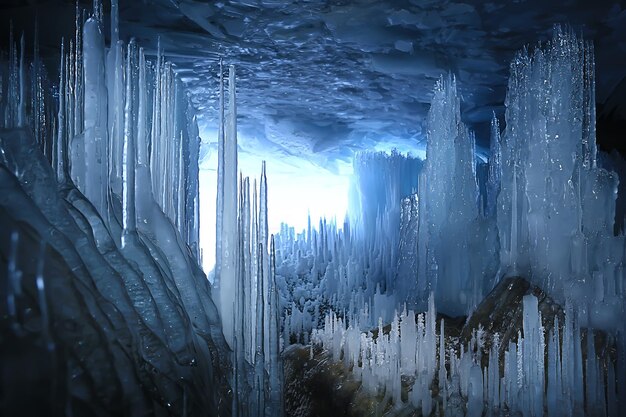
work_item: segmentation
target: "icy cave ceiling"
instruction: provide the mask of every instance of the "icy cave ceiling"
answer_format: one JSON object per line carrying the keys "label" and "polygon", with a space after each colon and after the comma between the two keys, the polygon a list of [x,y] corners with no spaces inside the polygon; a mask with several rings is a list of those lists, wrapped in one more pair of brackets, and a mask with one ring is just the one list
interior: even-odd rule
{"label": "icy cave ceiling", "polygon": [[[216,125],[216,75],[219,56],[238,67],[238,103],[242,150],[254,153],[257,149],[281,155],[303,156],[329,168],[334,160],[347,160],[356,150],[395,146],[405,150],[424,139],[424,122],[435,80],[442,72],[451,71],[457,76],[463,98],[463,114],[466,122],[476,131],[479,148],[487,143],[487,125],[493,111],[502,116],[509,62],[520,47],[548,38],[555,23],[568,23],[596,44],[597,100],[603,103],[626,74],[626,1],[555,1],[538,0],[486,2],[482,1],[390,0],[331,1],[327,0],[231,0],[215,1],[167,0],[120,0],[121,37],[133,36],[153,54],[159,35],[167,57],[175,62],[199,112],[201,125],[208,134]],[[12,17],[18,30],[29,25],[35,9],[40,17],[43,40],[52,51],[60,35],[45,36],[61,27],[72,27],[74,1],[1,0],[2,22]]]}

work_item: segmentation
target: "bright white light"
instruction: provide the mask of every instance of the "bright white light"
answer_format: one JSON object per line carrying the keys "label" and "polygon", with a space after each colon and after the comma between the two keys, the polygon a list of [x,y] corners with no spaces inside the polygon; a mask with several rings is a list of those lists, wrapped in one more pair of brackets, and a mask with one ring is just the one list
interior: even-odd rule
{"label": "bright white light", "polygon": [[[338,223],[342,223],[347,210],[349,181],[352,169],[350,164],[342,163],[340,167],[341,175],[337,175],[315,165],[303,158],[278,158],[265,155],[268,184],[268,219],[270,233],[278,233],[281,223],[286,223],[298,232],[306,229],[309,211],[313,224],[317,224],[320,217],[325,217],[329,220],[336,218]],[[203,254],[203,267],[207,273],[213,268],[215,260],[215,218],[217,181],[217,153],[213,152],[202,160],[200,175],[200,242]],[[255,177],[259,181],[263,157],[239,151],[239,169],[244,176],[250,176],[251,188]]]}

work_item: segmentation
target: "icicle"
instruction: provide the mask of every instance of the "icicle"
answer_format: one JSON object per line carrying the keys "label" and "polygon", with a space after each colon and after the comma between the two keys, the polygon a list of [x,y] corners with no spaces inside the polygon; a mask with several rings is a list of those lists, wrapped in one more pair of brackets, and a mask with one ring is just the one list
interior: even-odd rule
{"label": "icicle", "polygon": [[[259,268],[262,268],[262,262],[260,258],[262,254],[260,252],[258,232],[258,204],[257,183],[256,178],[253,183],[251,234],[251,291],[253,295],[258,293],[262,286],[258,284],[262,281],[261,280],[259,272]],[[263,341],[257,337],[258,328],[259,322],[252,322],[253,326],[251,330],[252,335],[251,342],[253,346],[256,346]],[[254,318],[262,309],[263,303],[259,303],[258,296],[257,294],[257,298],[252,300],[252,304],[250,307],[250,312]],[[259,324],[263,327],[263,321]]]}
{"label": "icicle", "polygon": [[279,319],[279,304],[278,289],[276,285],[276,265],[274,236],[272,234],[270,246],[270,277],[269,281],[270,285],[269,292],[271,300],[270,302],[269,331],[269,350],[270,362],[269,366],[270,384],[270,400],[272,409],[271,416],[282,417],[284,413],[283,398],[283,368],[280,355],[280,351],[279,328],[280,324]]}
{"label": "icicle", "polygon": [[56,162],[55,167],[58,181],[61,183],[65,182],[67,178],[67,142],[65,128],[66,123],[65,119],[66,103],[65,105],[66,91],[66,76],[65,72],[66,66],[66,56],[65,52],[64,39],[61,40],[61,52],[60,56],[61,60],[60,66],[59,87],[59,98],[58,121],[56,141],[54,144],[54,151],[53,155]]}
{"label": "icicle", "polygon": [[[266,320],[265,315],[265,310],[263,307],[265,304],[265,300],[262,286],[258,285],[256,291],[256,301],[257,309],[255,335],[256,357],[255,361],[262,361],[261,366],[264,373],[265,362],[264,357],[266,352],[264,348],[264,342],[266,335],[264,332],[264,324]],[[258,261],[257,270],[258,278],[261,282],[263,279],[263,252],[262,243],[259,243],[258,254]]]}
{"label": "icicle", "polygon": [[17,112],[19,95],[18,82],[18,71],[16,46],[14,41],[13,28],[13,23],[11,19],[9,27],[9,60],[7,94],[7,105],[5,109],[5,128],[13,128],[17,122]]}
{"label": "icicle", "polygon": [[[40,146],[44,155],[52,161],[54,158],[49,153],[48,145],[41,130],[44,122],[43,117],[43,96],[44,92],[41,83],[41,73],[39,55],[39,44],[38,40],[39,34],[39,27],[38,18],[36,14],[34,25],[33,58],[31,76],[31,87],[30,91],[31,99],[31,105],[30,124],[34,133],[36,141]],[[54,162],[51,166],[55,167]]]}
{"label": "icicle", "polygon": [[222,238],[221,236],[222,250],[221,258],[222,266],[219,279],[220,285],[220,304],[223,321],[224,334],[228,343],[232,346],[233,340],[233,329],[228,318],[233,316],[232,301],[235,294],[236,276],[236,268],[238,256],[237,238],[239,234],[237,219],[237,171],[237,139],[235,81],[235,67],[230,65],[229,78],[229,112],[228,129],[224,147],[224,169],[223,188],[224,198]]}
{"label": "icicle", "polygon": [[[268,245],[268,224],[267,187],[266,164],[263,160],[260,183],[260,202],[259,206],[260,210],[259,215],[259,240],[262,245],[261,248],[265,251],[263,254],[263,259],[266,259],[263,264],[263,275],[264,279],[261,283],[266,303],[263,307],[269,313],[268,303],[269,297],[269,283],[268,279],[270,278],[269,264],[270,258],[267,251]],[[264,340],[266,353],[270,351],[269,339]],[[265,321],[265,334],[269,334],[269,321]],[[266,356],[266,366],[269,366],[269,356]]]}
{"label": "icicle", "polygon": [[137,165],[135,189],[136,209],[136,219],[139,224],[147,224],[150,213],[151,203],[153,198],[149,155],[149,142],[150,138],[147,131],[148,119],[148,99],[146,71],[146,61],[142,47],[139,52],[138,98],[137,119],[137,138],[136,142],[137,156],[136,164]]}
{"label": "icicle", "polygon": [[[93,19],[88,19],[83,28],[84,50],[83,59],[85,94],[84,149],[84,164],[85,168],[84,189],[85,194],[103,217],[107,213],[106,204],[106,194],[108,190],[106,179],[106,152],[107,134],[106,130],[107,110],[107,97],[105,84],[104,63],[104,39],[98,22]],[[82,162],[77,160],[78,155],[72,155],[72,165]]]}
{"label": "icicle", "polygon": [[117,44],[119,40],[119,9],[118,0],[111,0],[111,10],[110,14],[111,26],[111,32],[110,36],[111,40],[111,44],[112,46]]}
{"label": "icicle", "polygon": [[216,214],[216,251],[215,274],[215,284],[218,288],[221,274],[222,256],[222,245],[221,241],[223,228],[223,223],[224,219],[223,215],[224,199],[224,146],[225,142],[224,121],[225,117],[224,88],[222,61],[220,58],[219,69],[219,108],[218,131],[218,156],[217,179]]}
{"label": "icicle", "polygon": [[185,222],[184,217],[185,213],[184,212],[184,172],[183,149],[183,133],[181,130],[176,154],[177,175],[176,173],[177,182],[176,186],[177,194],[176,221],[179,231],[184,235],[184,226]]}
{"label": "icicle", "polygon": [[247,396],[243,389],[246,387],[245,356],[245,348],[246,344],[245,337],[245,289],[244,285],[245,275],[244,247],[245,243],[243,230],[244,218],[244,187],[241,173],[239,177],[238,198],[238,227],[239,233],[236,241],[238,250],[236,260],[234,303],[234,322],[233,326],[234,340],[234,361],[238,364],[234,376],[236,383],[238,400],[236,404],[236,408],[233,412],[240,416],[245,416],[247,408]]}
{"label": "icicle", "polygon": [[93,8],[92,12],[93,14],[93,18],[99,23],[97,24],[101,24],[103,19],[103,13],[102,4],[101,0],[93,0]]}
{"label": "icicle", "polygon": [[123,159],[122,163],[123,167],[123,196],[122,221],[123,231],[121,241],[122,248],[126,246],[133,237],[136,231],[135,192],[135,164],[136,158],[135,127],[134,123],[135,117],[134,79],[133,68],[135,57],[136,44],[132,38],[127,48],[126,69],[126,91],[124,115],[125,124],[124,128]]}
{"label": "icicle", "polygon": [[162,65],[160,37],[158,39],[157,56],[154,99],[153,106],[150,155],[150,165],[152,177],[152,187],[153,191],[156,195],[160,192],[158,178],[162,173],[159,164],[159,157],[161,153],[161,144],[160,140],[161,136],[160,130],[161,126],[161,113],[162,77]]}
{"label": "icicle", "polygon": [[[113,100],[112,105],[108,107],[108,123],[109,143],[108,147],[109,157],[109,168],[108,172],[110,189],[114,194],[121,195],[122,159],[123,149],[125,92],[124,83],[124,61],[123,44],[120,40],[116,45],[111,45],[108,58],[109,74],[107,74],[109,81],[109,100]],[[89,70],[85,65],[85,71]]]}
{"label": "icicle", "polygon": [[[66,100],[67,112],[67,129],[68,141],[72,143],[76,142],[76,148],[80,148],[80,151],[84,153],[84,143],[74,137],[78,130],[76,130],[73,122],[76,108],[75,103],[76,96],[75,89],[77,84],[75,68],[77,64],[76,60],[75,47],[74,41],[70,39],[69,50],[69,59],[67,60],[66,81],[66,88],[67,96]],[[79,189],[83,189],[84,161],[81,160],[75,161],[76,165],[77,173],[80,173],[80,177],[75,178],[75,183]],[[72,164],[72,168],[74,168],[74,164]]]}
{"label": "icicle", "polygon": [[22,32],[20,40],[20,49],[19,72],[19,103],[17,117],[17,127],[25,127],[26,109],[26,80],[25,47],[25,42],[24,33]]}
{"label": "icicle", "polygon": [[84,85],[83,60],[83,47],[82,32],[84,20],[81,16],[81,12],[78,1],[76,3],[75,26],[75,54],[74,61],[75,65],[74,69],[75,73],[75,85],[73,88],[73,109],[72,111],[73,119],[68,122],[73,124],[72,130],[73,134],[80,134],[83,132],[85,96]]}
{"label": "icicle", "polygon": [[488,187],[487,191],[488,195],[488,199],[487,216],[495,216],[497,209],[497,199],[500,191],[501,171],[501,159],[500,130],[498,120],[494,112],[492,117],[491,126],[491,133],[490,152],[488,178]]}

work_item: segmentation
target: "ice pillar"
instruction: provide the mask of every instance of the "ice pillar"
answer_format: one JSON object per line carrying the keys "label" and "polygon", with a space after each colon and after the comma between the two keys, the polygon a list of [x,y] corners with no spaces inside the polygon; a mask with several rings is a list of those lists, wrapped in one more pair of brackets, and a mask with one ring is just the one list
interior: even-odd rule
{"label": "ice pillar", "polygon": [[233,347],[233,328],[232,319],[234,315],[233,306],[235,295],[235,287],[237,276],[237,264],[238,254],[237,245],[238,241],[237,200],[238,195],[237,188],[237,139],[235,79],[235,67],[231,65],[229,69],[229,109],[227,129],[227,133],[225,137],[223,158],[224,164],[224,173],[221,186],[224,196],[222,218],[222,231],[221,242],[222,246],[221,257],[221,268],[219,280],[219,292],[221,313],[224,335],[229,345]]}
{"label": "ice pillar", "polygon": [[[83,53],[84,83],[85,92],[84,99],[84,144],[85,154],[83,180],[85,194],[102,216],[106,211],[106,152],[107,134],[106,130],[107,122],[107,94],[104,70],[104,39],[98,20],[91,18],[85,22],[83,29],[83,40],[84,44]],[[72,164],[82,162],[72,158]]]}

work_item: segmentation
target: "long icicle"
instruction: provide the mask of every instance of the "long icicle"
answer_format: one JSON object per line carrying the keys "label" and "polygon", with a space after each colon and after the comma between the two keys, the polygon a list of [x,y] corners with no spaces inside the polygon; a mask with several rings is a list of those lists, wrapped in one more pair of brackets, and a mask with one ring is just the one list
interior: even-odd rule
{"label": "long icicle", "polygon": [[121,241],[122,247],[126,246],[133,237],[136,231],[135,202],[135,160],[134,109],[134,79],[133,68],[135,57],[135,52],[136,44],[133,38],[127,48],[126,71],[125,75],[126,79],[126,86],[124,134],[123,152],[122,163],[123,169],[122,173],[123,177],[123,232]]}
{"label": "long icicle", "polygon": [[225,113],[223,68],[221,59],[220,58],[219,71],[219,108],[218,131],[218,157],[217,180],[216,213],[216,254],[215,269],[214,286],[219,287],[221,278],[222,260],[222,242],[224,199],[224,146],[225,140],[224,123]]}
{"label": "long icicle", "polygon": [[66,58],[64,42],[62,38],[61,45],[61,58],[59,82],[59,101],[57,134],[56,141],[54,145],[55,151],[54,153],[56,162],[55,166],[58,180],[61,184],[67,181],[66,173],[67,166],[66,162],[67,142],[65,135],[65,116],[66,106],[65,102],[66,94],[66,83],[65,85],[66,76],[65,72],[66,66]]}
{"label": "long icicle", "polygon": [[17,123],[18,127],[25,127],[26,97],[26,79],[25,56],[25,39],[23,31],[20,40],[20,50],[19,73],[19,95],[18,118]]}

